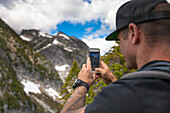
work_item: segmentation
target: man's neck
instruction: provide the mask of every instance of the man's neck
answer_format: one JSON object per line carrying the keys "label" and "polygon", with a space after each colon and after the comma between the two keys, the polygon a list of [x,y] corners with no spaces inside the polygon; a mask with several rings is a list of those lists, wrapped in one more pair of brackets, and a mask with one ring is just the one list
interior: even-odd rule
{"label": "man's neck", "polygon": [[138,54],[137,55],[137,63],[138,69],[139,69],[146,64],[152,61],[158,60],[159,62],[159,60],[163,61],[167,61],[170,62],[170,48],[166,47],[168,46],[162,46],[160,45],[155,47],[153,48],[155,49],[146,47],[144,48],[139,50]]}

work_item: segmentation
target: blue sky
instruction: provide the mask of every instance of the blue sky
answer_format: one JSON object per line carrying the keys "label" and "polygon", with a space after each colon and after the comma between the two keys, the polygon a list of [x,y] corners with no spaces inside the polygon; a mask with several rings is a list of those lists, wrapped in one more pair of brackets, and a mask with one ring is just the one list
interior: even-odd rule
{"label": "blue sky", "polygon": [[93,0],[84,0],[82,1],[87,2],[91,4],[91,1]]}
{"label": "blue sky", "polygon": [[[90,35],[91,33],[97,31],[95,30],[99,30],[102,24],[100,20],[94,21],[96,20],[91,20],[93,21],[85,22],[85,24],[79,23],[72,23],[68,21],[65,21],[57,25],[57,29],[51,31],[51,34],[54,34],[60,31],[64,32],[65,33],[70,36],[75,36],[73,37],[81,38],[85,35]],[[102,36],[98,37],[101,38],[102,38]]]}
{"label": "blue sky", "polygon": [[37,29],[45,33],[54,34],[58,32],[59,31],[61,31],[70,36],[74,36],[85,42],[89,47],[93,47],[100,48],[101,52],[102,55],[107,52],[114,44],[115,46],[115,42],[111,41],[112,42],[105,41],[105,37],[113,31],[115,30],[115,19],[117,10],[119,6],[129,0],[0,0],[0,17],[9,25],[19,34],[20,33],[22,29]]}

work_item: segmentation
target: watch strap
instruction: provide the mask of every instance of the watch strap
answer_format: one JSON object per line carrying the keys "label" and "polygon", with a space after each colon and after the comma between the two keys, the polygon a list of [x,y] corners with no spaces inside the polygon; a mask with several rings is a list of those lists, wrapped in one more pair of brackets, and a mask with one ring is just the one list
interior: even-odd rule
{"label": "watch strap", "polygon": [[85,82],[79,79],[76,79],[76,80],[72,87],[73,87],[74,90],[75,88],[81,86],[85,86],[87,90],[88,93],[89,89],[89,85]]}

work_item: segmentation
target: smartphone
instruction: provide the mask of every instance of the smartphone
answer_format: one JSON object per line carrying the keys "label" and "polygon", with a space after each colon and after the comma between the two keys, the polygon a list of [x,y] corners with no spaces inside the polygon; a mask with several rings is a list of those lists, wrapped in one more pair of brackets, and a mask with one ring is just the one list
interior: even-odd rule
{"label": "smartphone", "polygon": [[89,55],[91,62],[92,71],[95,72],[95,68],[99,68],[100,66],[100,49],[98,48],[90,48],[89,51]]}

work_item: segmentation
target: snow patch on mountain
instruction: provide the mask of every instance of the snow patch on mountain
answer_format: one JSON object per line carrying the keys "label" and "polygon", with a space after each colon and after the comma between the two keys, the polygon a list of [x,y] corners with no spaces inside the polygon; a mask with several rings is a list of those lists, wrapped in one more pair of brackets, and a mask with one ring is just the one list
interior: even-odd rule
{"label": "snow patch on mountain", "polygon": [[41,32],[39,32],[39,36],[50,38],[54,38],[52,36]]}
{"label": "snow patch on mountain", "polygon": [[58,72],[60,77],[64,84],[65,82],[65,80],[68,74],[69,74],[70,66],[66,64],[65,65],[57,66],[56,64],[55,68]]}
{"label": "snow patch on mountain", "polygon": [[[23,79],[21,82],[24,86],[24,90],[28,96],[30,91],[31,92],[37,94],[37,93],[40,94],[42,93],[40,89],[39,90],[40,86],[39,84],[35,84],[35,83],[28,80]],[[48,94],[48,95],[52,97],[55,102],[56,98],[56,97],[61,98],[63,97],[61,96],[60,96],[58,92],[52,88],[48,87],[50,88],[46,88],[45,90]]]}
{"label": "snow patch on mountain", "polygon": [[63,44],[56,39],[53,41],[53,44],[57,45],[61,45],[64,46],[64,50],[71,52],[73,52],[73,50],[77,49],[72,47],[72,49],[70,46],[70,48],[67,46]]}
{"label": "snow patch on mountain", "polygon": [[60,44],[62,43],[60,42],[59,42],[56,38],[53,42],[53,44],[57,44],[55,45]]}
{"label": "snow patch on mountain", "polygon": [[36,84],[28,80],[24,80],[24,78],[21,82],[24,86],[24,90],[28,96],[30,91],[31,92],[32,92],[36,94],[39,93],[41,93],[40,89],[39,91],[39,86],[41,85],[37,84]]}
{"label": "snow patch on mountain", "polygon": [[58,32],[53,35],[55,36],[59,35],[58,34]]}
{"label": "snow patch on mountain", "polygon": [[44,47],[41,49],[45,49],[51,46],[53,44],[49,44]]}
{"label": "snow patch on mountain", "polygon": [[61,79],[63,83],[65,83],[65,79],[66,79],[68,74],[70,73],[68,71],[70,70],[65,70],[67,71],[58,71],[60,78]]}
{"label": "snow patch on mountain", "polygon": [[27,41],[31,41],[31,39],[25,36],[21,35],[20,34],[20,38],[23,40]]}
{"label": "snow patch on mountain", "polygon": [[65,47],[64,50],[71,52],[73,52],[73,50]]}
{"label": "snow patch on mountain", "polygon": [[40,52],[40,51],[45,49],[51,46],[53,44],[49,44],[40,49],[35,52]]}
{"label": "snow patch on mountain", "polygon": [[67,67],[68,69],[69,67],[70,66],[66,64],[66,65],[57,66],[56,64],[55,69],[58,71],[65,71]]}
{"label": "snow patch on mountain", "polygon": [[70,38],[64,34],[59,34],[59,36],[61,36],[69,40],[70,40]]}
{"label": "snow patch on mountain", "polygon": [[56,92],[53,88],[49,88],[44,90],[52,97],[55,102],[56,98],[56,97],[61,98],[63,97],[61,96],[60,96],[58,92]]}

